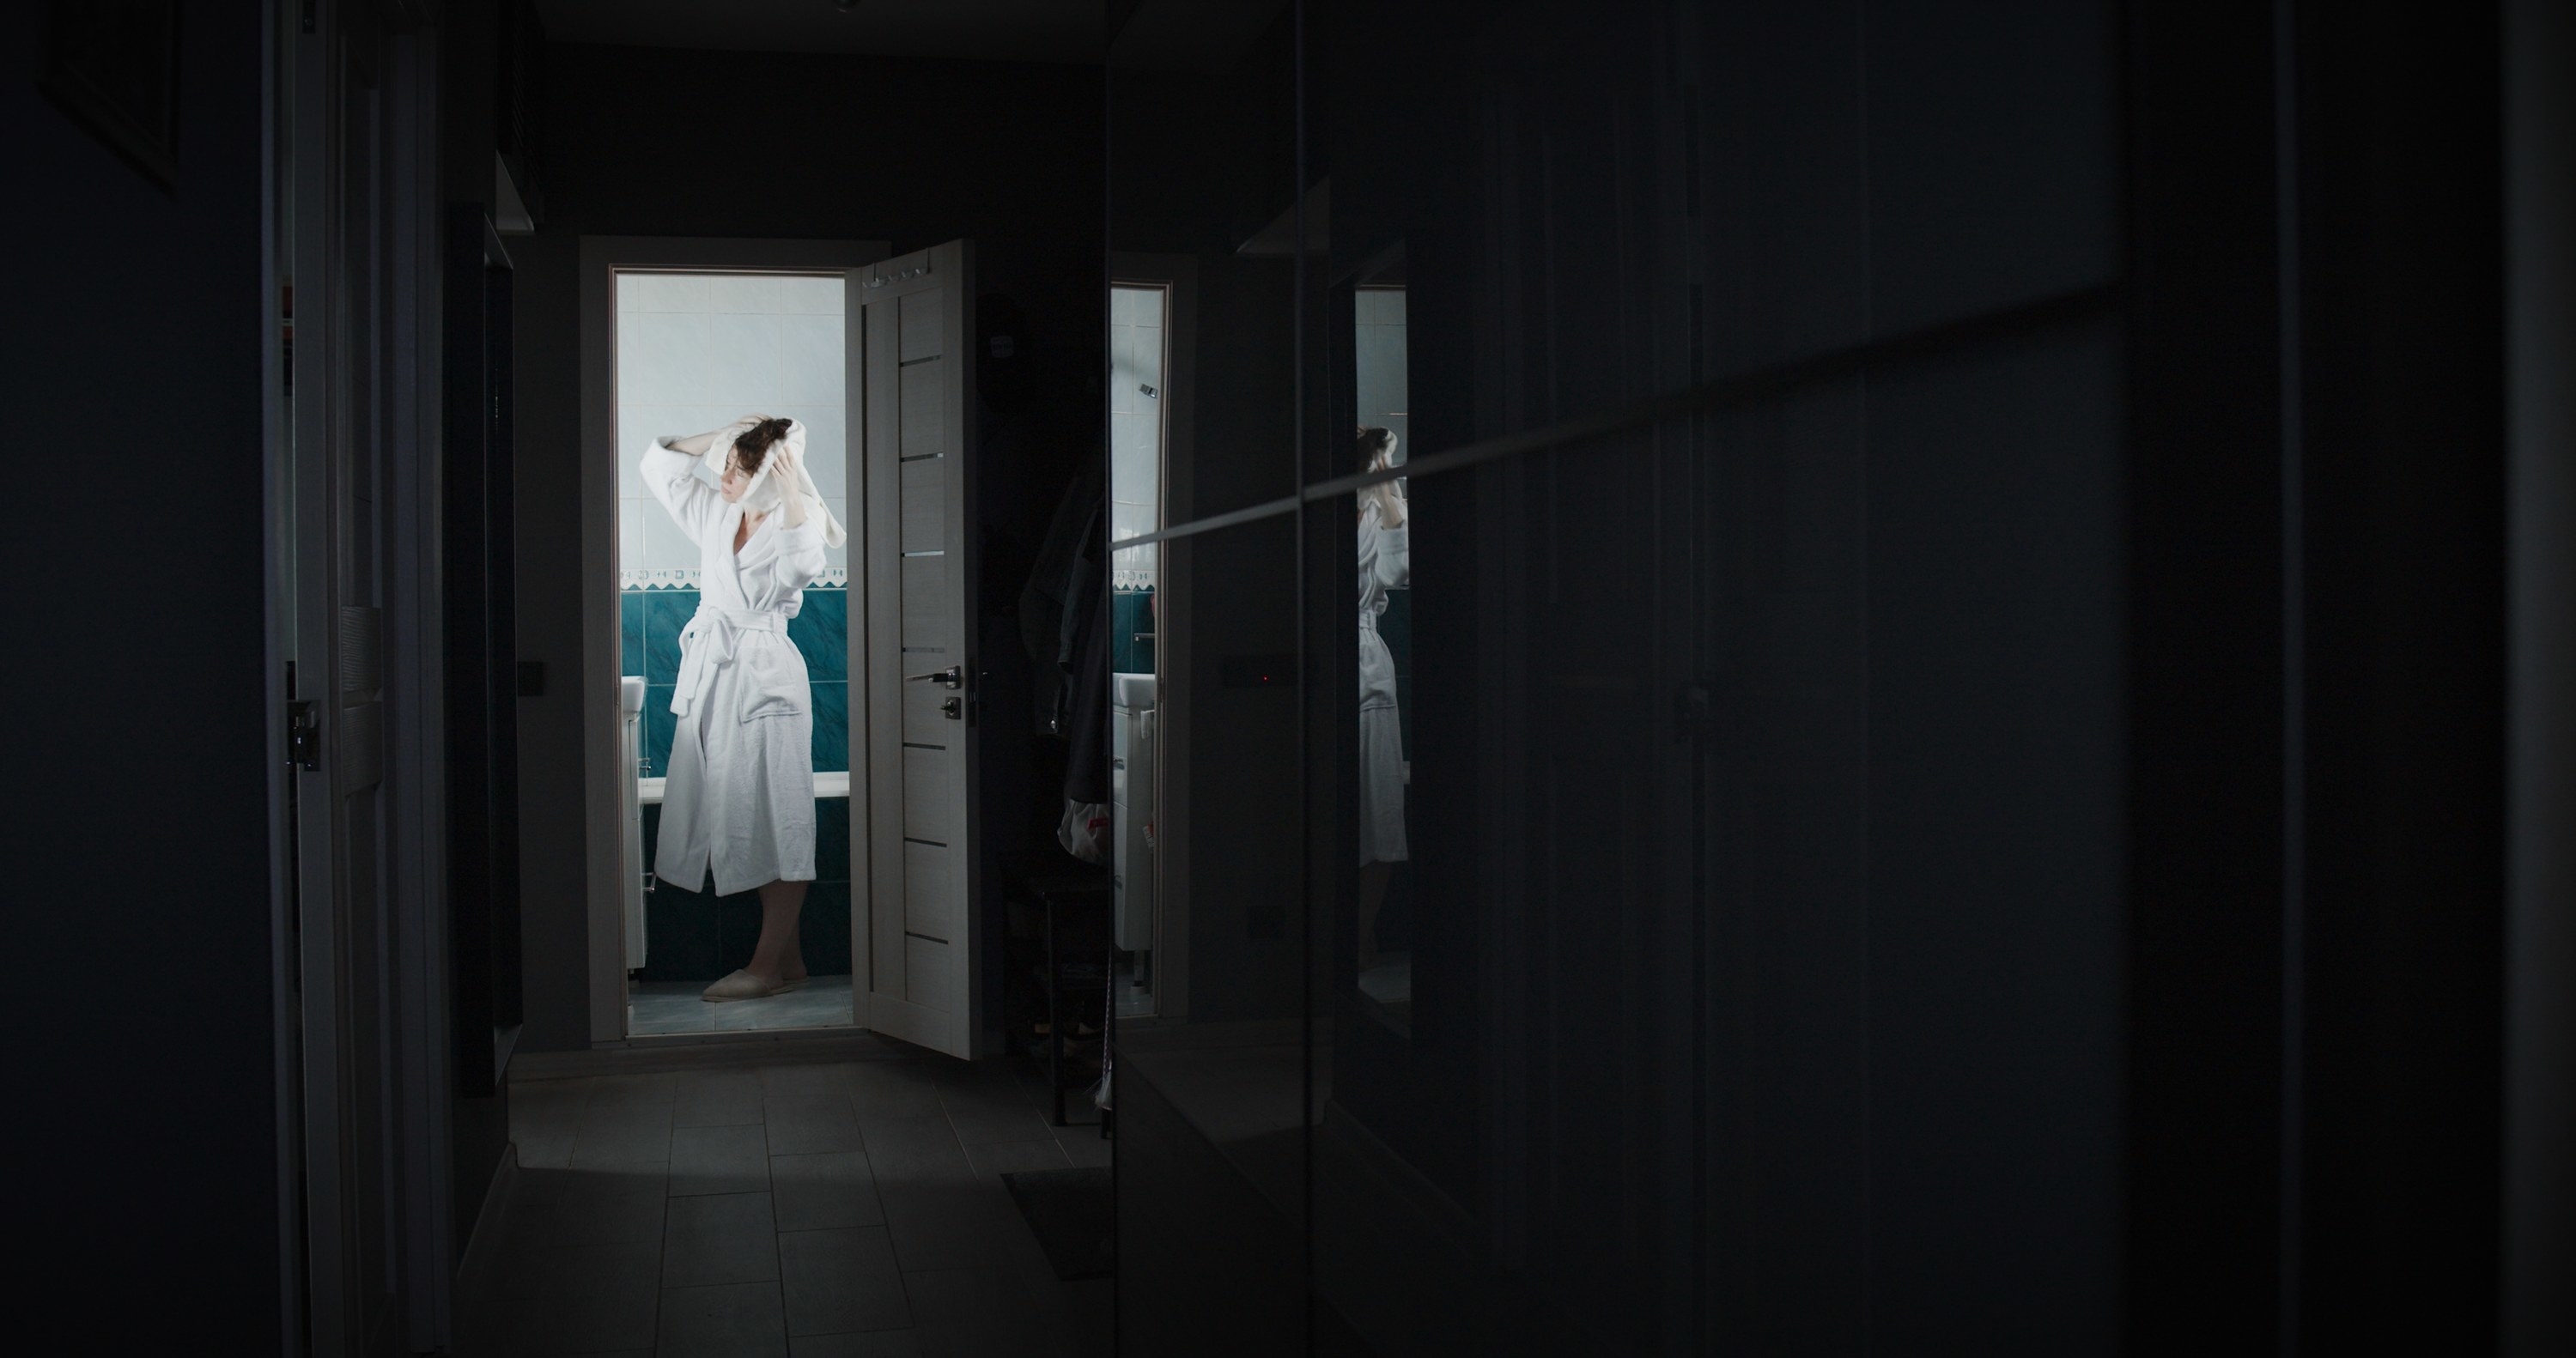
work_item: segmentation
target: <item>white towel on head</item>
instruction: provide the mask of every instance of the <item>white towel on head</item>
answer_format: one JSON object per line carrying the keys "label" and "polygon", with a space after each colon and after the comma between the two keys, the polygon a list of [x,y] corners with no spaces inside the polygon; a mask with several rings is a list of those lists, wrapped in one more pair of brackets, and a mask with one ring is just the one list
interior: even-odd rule
{"label": "white towel on head", "polygon": [[[806,426],[791,418],[783,441],[796,469],[796,492],[809,499],[808,513],[820,517],[826,547],[839,548],[847,542],[844,526],[830,513],[805,463]],[[785,489],[771,476],[780,461],[767,456],[738,501],[750,511],[765,514],[779,512],[785,506]],[[727,429],[717,447],[712,450],[715,467],[724,467],[730,460],[736,440],[753,427],[748,423],[740,423]]]}

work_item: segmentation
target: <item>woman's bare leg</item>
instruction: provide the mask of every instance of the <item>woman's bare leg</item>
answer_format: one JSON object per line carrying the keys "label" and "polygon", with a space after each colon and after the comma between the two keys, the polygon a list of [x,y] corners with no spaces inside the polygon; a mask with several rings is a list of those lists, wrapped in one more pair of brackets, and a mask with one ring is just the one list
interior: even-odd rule
{"label": "woman's bare leg", "polygon": [[808,974],[808,967],[803,957],[801,939],[802,897],[805,883],[799,882],[799,908],[792,914],[785,953],[783,979],[790,982],[804,980]]}
{"label": "woman's bare leg", "polygon": [[803,977],[806,973],[799,935],[802,906],[808,884],[803,881],[778,880],[757,888],[763,910],[762,929],[751,961],[745,970],[771,983]]}

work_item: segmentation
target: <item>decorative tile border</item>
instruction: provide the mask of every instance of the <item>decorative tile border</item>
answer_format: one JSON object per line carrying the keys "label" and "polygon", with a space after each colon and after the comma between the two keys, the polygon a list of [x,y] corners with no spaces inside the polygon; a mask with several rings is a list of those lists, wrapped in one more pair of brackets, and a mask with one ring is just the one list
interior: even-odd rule
{"label": "decorative tile border", "polygon": [[[620,571],[620,591],[675,589],[697,590],[701,585],[701,571],[694,568],[641,569],[627,568]],[[848,570],[844,567],[829,567],[808,588],[845,589],[848,585]]]}

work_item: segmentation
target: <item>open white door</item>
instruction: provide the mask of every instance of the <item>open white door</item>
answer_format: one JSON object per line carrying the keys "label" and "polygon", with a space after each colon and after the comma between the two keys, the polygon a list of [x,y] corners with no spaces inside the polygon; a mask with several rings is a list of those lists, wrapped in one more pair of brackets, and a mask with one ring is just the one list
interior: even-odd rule
{"label": "open white door", "polygon": [[961,1058],[978,1054],[982,931],[977,911],[976,668],[973,441],[971,244],[960,240],[868,266],[852,273],[851,337],[861,375],[866,706],[866,872],[856,924],[859,1021],[867,1028]]}

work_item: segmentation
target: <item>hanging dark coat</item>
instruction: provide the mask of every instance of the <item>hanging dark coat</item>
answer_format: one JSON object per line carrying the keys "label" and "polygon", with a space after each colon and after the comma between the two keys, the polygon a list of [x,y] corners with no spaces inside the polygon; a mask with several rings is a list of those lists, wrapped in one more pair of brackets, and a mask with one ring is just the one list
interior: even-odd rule
{"label": "hanging dark coat", "polygon": [[1106,804],[1110,798],[1110,649],[1111,611],[1107,605],[1104,576],[1095,554],[1103,550],[1096,537],[1098,517],[1084,538],[1085,549],[1072,572],[1067,603],[1069,626],[1064,643],[1065,700],[1060,728],[1069,740],[1065,796],[1073,802]]}

